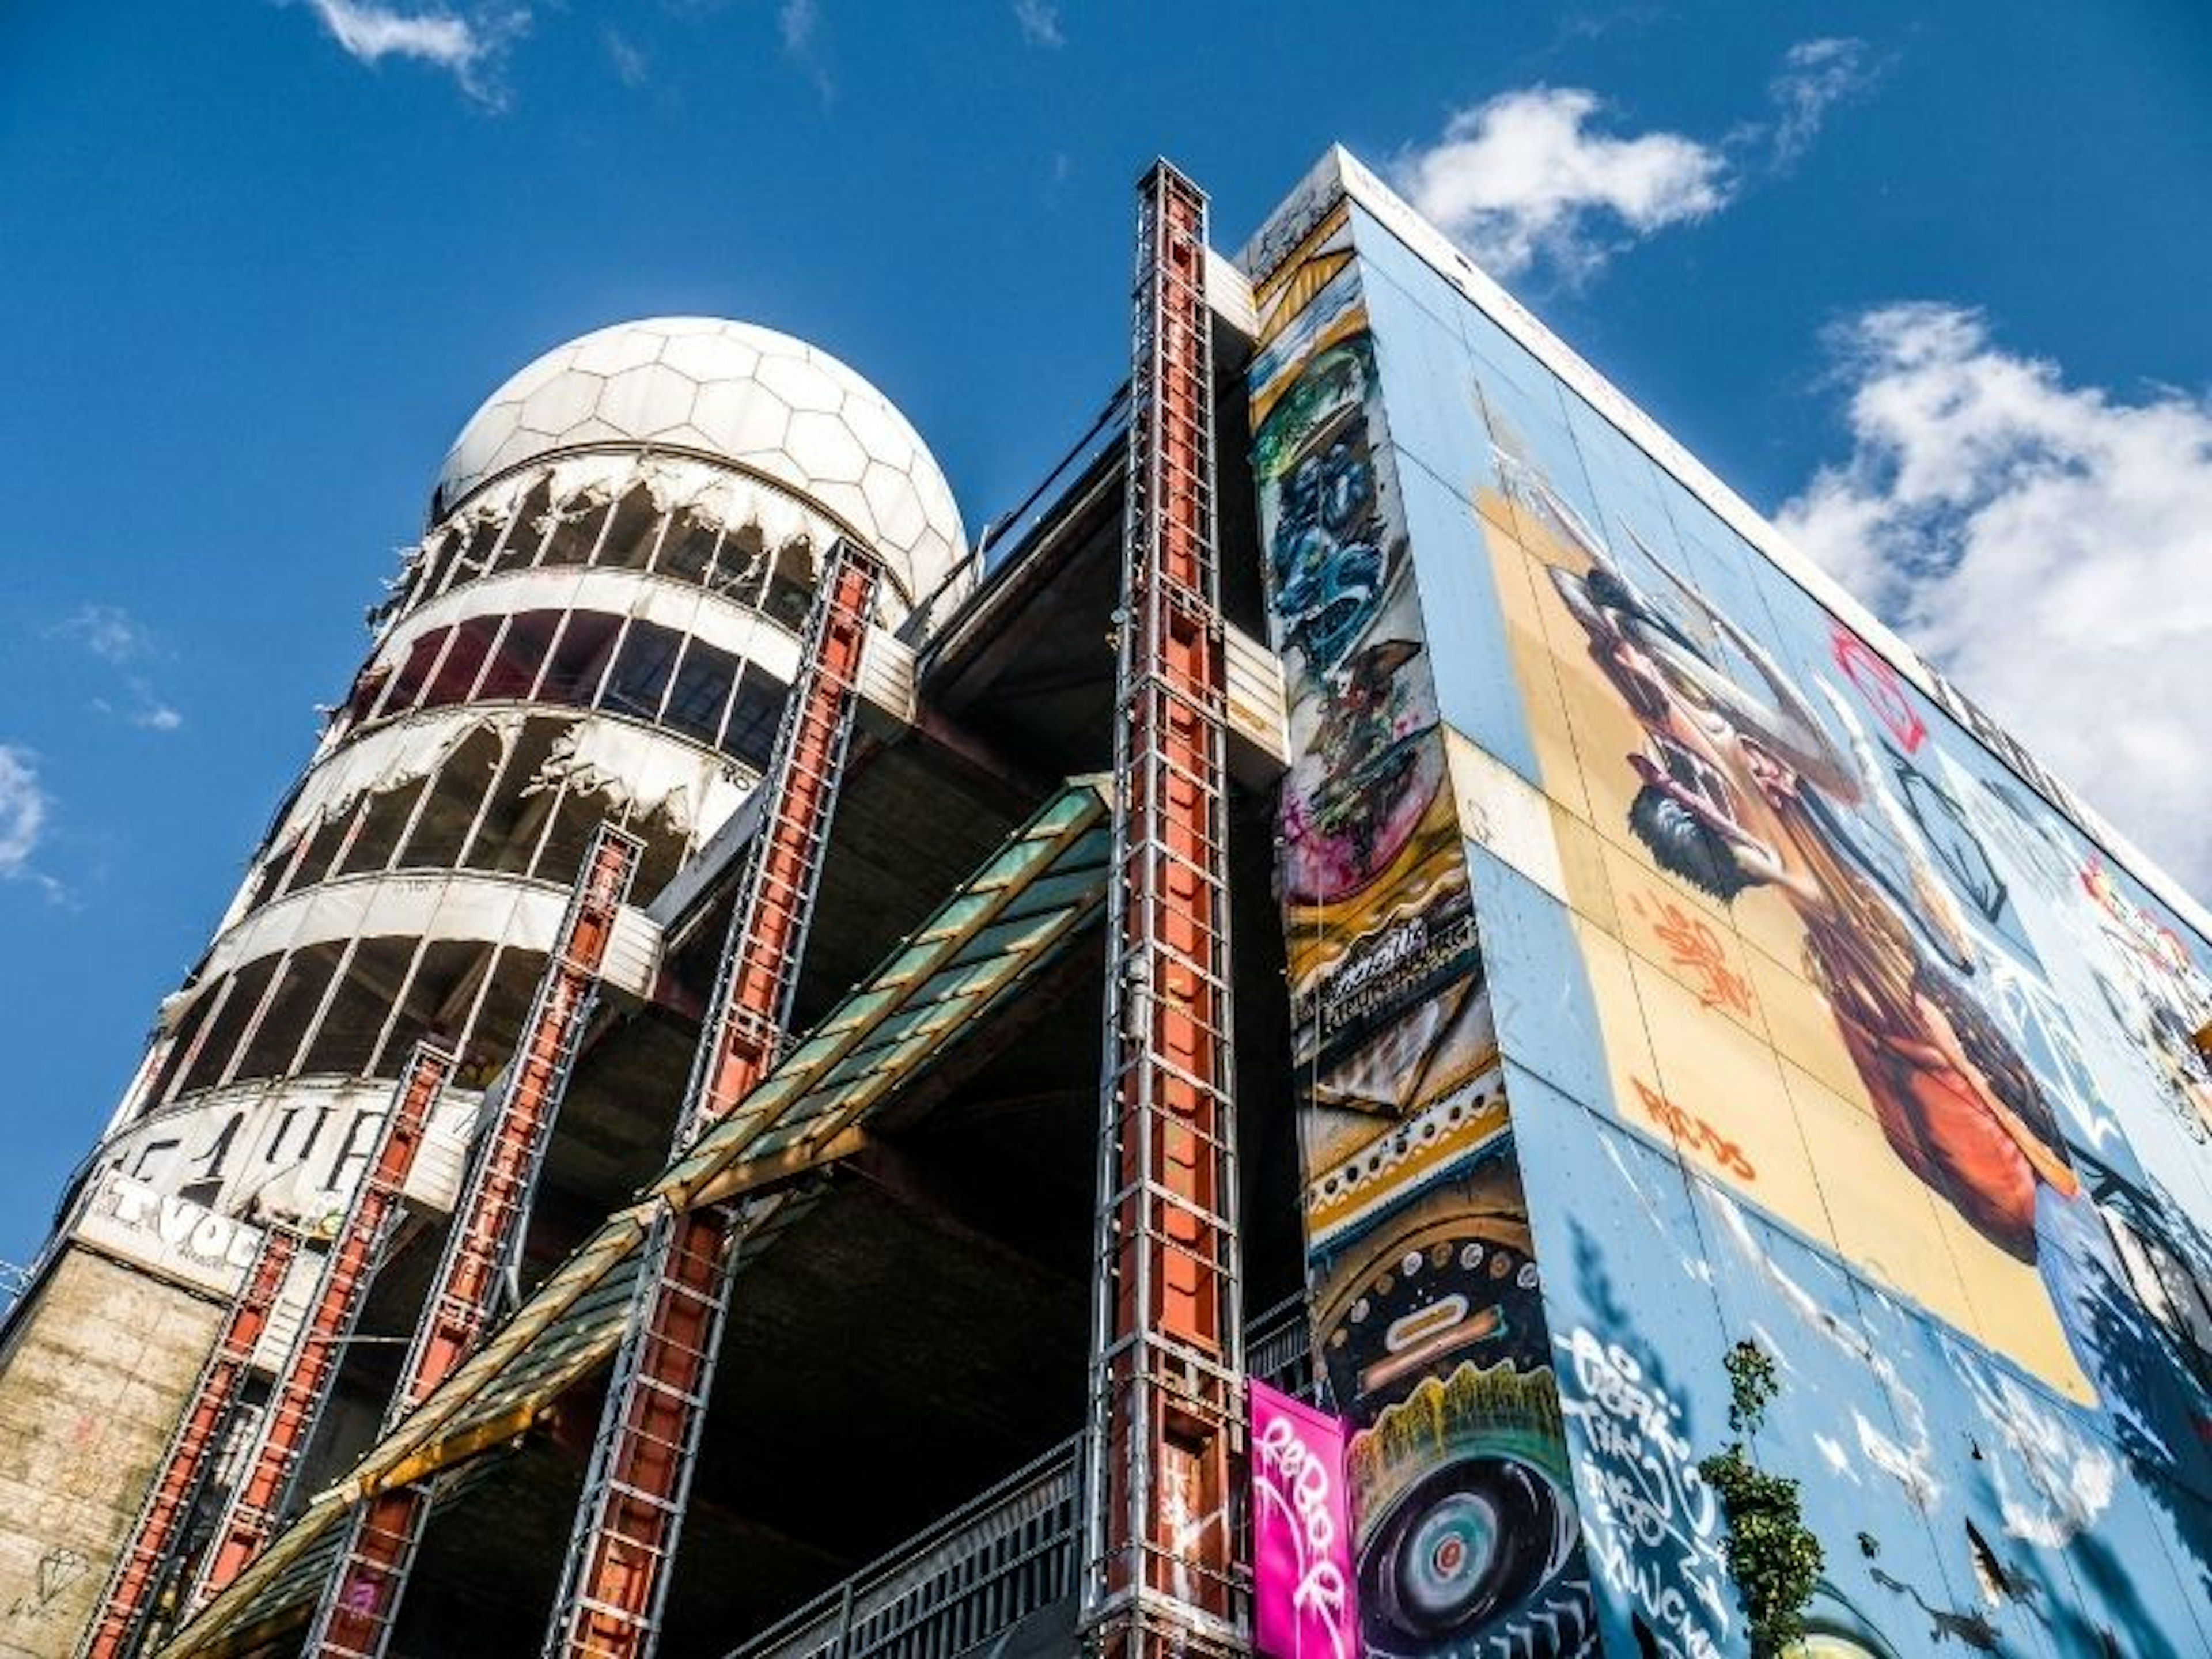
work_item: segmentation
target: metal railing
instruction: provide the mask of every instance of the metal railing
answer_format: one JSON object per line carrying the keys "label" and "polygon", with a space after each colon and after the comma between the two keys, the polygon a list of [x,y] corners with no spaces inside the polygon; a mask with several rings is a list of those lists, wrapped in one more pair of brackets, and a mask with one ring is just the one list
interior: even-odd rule
{"label": "metal railing", "polygon": [[[1080,1547],[1082,1436],[1077,1434],[1057,1445],[731,1652],[726,1659],[957,1659],[1056,1602],[1066,1599],[1071,1631]],[[1247,1360],[1250,1376],[1310,1399],[1315,1373],[1303,1300],[1295,1297],[1266,1311],[1247,1331]]]}

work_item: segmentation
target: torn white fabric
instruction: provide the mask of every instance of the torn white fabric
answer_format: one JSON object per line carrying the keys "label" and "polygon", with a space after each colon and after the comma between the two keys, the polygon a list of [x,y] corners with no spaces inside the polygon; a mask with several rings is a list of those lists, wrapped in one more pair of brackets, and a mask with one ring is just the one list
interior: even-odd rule
{"label": "torn white fabric", "polygon": [[396,673],[419,637],[429,630],[450,628],[473,617],[546,610],[577,610],[617,617],[635,616],[687,634],[760,665],[787,683],[794,672],[800,647],[794,634],[753,610],[685,582],[630,569],[556,566],[512,572],[455,591],[412,613],[380,648],[380,659]]}
{"label": "torn white fabric", "polygon": [[509,708],[489,709],[454,707],[367,732],[331,755],[312,772],[297,795],[274,842],[281,857],[304,835],[312,834],[322,823],[344,815],[362,795],[398,788],[441,770],[464,744],[481,731],[493,733],[500,744],[495,765],[504,761],[527,717],[525,710]]}
{"label": "torn white fabric", "polygon": [[688,852],[712,835],[734,812],[757,782],[757,776],[738,763],[651,728],[601,716],[579,718],[555,743],[550,755],[523,792],[528,795],[566,784],[578,793],[603,795],[615,811],[627,809],[638,823],[660,817],[672,833],[683,836]]}
{"label": "torn white fabric", "polygon": [[471,871],[423,875],[380,874],[337,878],[281,899],[255,912],[217,942],[201,972],[200,985],[210,988],[225,974],[270,954],[359,937],[501,942],[541,952],[549,948],[566,904],[566,891],[519,877]]}

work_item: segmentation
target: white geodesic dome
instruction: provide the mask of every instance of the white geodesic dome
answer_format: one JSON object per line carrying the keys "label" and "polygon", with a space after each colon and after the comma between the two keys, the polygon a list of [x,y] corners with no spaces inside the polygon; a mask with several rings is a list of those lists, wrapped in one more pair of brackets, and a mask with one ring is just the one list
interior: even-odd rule
{"label": "white geodesic dome", "polygon": [[839,360],[788,336],[756,325],[709,318],[661,318],[617,325],[586,335],[544,355],[502,385],[465,426],[439,470],[431,515],[439,519],[483,484],[537,459],[586,448],[641,447],[723,459],[792,489],[857,533],[886,561],[911,601],[930,594],[966,557],[957,508],[942,474],[914,428],[883,394]]}

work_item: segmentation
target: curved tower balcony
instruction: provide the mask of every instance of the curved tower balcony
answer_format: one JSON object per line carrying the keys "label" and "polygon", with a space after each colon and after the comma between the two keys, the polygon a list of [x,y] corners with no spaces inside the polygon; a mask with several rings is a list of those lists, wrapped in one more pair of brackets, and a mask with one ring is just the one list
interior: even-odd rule
{"label": "curved tower balcony", "polygon": [[206,954],[162,1009],[153,1048],[94,1163],[224,1213],[314,1216],[343,1202],[412,1042],[431,1034],[459,1048],[462,1066],[449,1110],[465,1123],[471,1095],[507,1058],[592,831],[610,817],[646,842],[635,899],[644,903],[738,811],[765,765],[823,556],[841,535],[871,549],[886,572],[878,623],[896,627],[921,600],[965,579],[965,545],[949,489],[917,434],[879,392],[827,355],[772,331],[712,319],[664,319],[606,328],[551,351],[507,381],[464,428],[440,470],[428,528],[372,617],[375,642],[255,857]]}

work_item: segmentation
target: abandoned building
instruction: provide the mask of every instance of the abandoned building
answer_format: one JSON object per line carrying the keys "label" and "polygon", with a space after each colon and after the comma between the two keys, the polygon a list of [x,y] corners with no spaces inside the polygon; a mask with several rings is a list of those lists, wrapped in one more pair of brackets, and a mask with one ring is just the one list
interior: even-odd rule
{"label": "abandoned building", "polygon": [[1363,1653],[1400,1659],[1767,1653],[1777,1610],[1736,1568],[1726,1468],[1787,1477],[1819,1562],[1781,1610],[1803,1656],[2212,1652],[2212,943],[2190,898],[1347,154],[1332,150],[1233,258],[1210,246],[1203,193],[1163,162],[1139,185],[1132,365],[1051,475],[972,541],[923,438],[861,375],[810,345],[750,323],[658,318],[590,332],[523,368],[460,430],[353,680],[154,1036],[0,1338],[0,1654],[687,1654],[758,1659]]}

